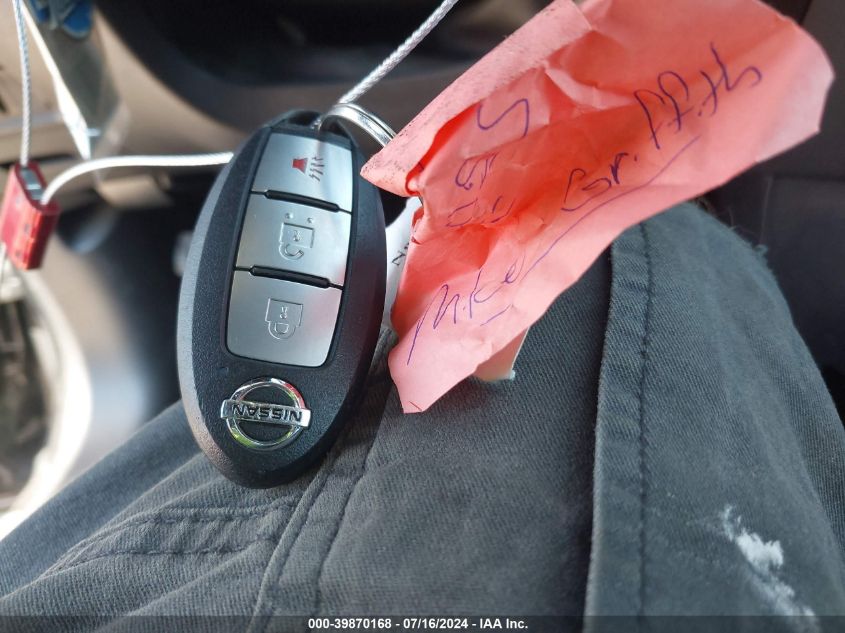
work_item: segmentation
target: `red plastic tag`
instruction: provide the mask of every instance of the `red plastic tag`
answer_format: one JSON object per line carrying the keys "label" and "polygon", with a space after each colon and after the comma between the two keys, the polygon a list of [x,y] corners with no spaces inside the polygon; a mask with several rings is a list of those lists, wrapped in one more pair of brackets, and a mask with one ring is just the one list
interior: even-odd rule
{"label": "red plastic tag", "polygon": [[9,173],[0,213],[0,238],[6,244],[8,258],[19,269],[32,269],[40,266],[46,249],[47,243],[56,223],[60,209],[53,201],[44,206],[37,199],[45,187],[45,181],[36,163],[30,162],[26,168],[16,163]]}

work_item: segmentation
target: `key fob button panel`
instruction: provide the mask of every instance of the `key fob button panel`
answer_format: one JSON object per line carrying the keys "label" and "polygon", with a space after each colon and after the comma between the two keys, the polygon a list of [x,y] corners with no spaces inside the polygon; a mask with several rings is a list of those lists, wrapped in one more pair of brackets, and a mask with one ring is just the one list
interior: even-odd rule
{"label": "key fob button panel", "polygon": [[353,201],[353,176],[351,152],[340,145],[303,136],[271,134],[254,178],[252,190],[257,193],[282,192],[312,199],[348,212],[352,211]]}
{"label": "key fob button panel", "polygon": [[324,279],[331,285],[342,286],[345,280],[351,225],[351,214],[343,211],[333,211],[286,201],[270,199],[262,195],[254,194],[249,197],[236,264],[237,268],[248,269],[260,267],[304,274]]}
{"label": "key fob button panel", "polygon": [[[218,176],[198,219],[182,282],[177,338],[180,387],[190,427],[200,447],[218,469],[235,482],[254,487],[274,486],[298,476],[328,450],[360,401],[378,337],[384,303],[386,263],[383,210],[377,189],[358,175],[366,159],[344,129],[317,130],[312,125],[318,113],[298,111],[286,114],[253,133]],[[287,246],[289,256],[304,252],[297,260],[283,257],[278,249]],[[297,160],[314,156],[323,158],[314,164]],[[292,179],[278,177],[286,165]],[[322,164],[323,174],[308,171]]]}
{"label": "key fob button panel", "polygon": [[253,275],[246,271],[235,271],[232,284],[227,331],[227,345],[230,352],[238,356],[275,363],[308,367],[318,367],[326,361],[331,345],[341,300],[341,290],[333,287],[322,288],[295,282]]}

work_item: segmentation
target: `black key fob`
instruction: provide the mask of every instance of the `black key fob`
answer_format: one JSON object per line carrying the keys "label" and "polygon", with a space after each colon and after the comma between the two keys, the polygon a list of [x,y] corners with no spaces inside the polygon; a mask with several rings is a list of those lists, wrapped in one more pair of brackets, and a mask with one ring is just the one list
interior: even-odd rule
{"label": "black key fob", "polygon": [[378,190],[359,175],[364,159],[352,138],[340,128],[330,133],[310,126],[317,114],[295,111],[260,129],[243,145],[217,179],[199,217],[186,266],[180,298],[177,345],[180,386],[189,422],[198,444],[217,468],[234,481],[249,487],[270,487],[294,478],[327,451],[359,399],[377,341],[383,306],[386,268],[384,215]]}

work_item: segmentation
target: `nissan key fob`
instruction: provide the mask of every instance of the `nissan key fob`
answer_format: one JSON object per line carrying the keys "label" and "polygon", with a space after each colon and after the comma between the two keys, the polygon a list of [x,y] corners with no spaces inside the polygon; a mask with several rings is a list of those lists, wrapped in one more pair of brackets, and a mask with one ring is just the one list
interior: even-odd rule
{"label": "nissan key fob", "polygon": [[359,175],[364,159],[355,142],[340,128],[331,133],[312,126],[316,113],[293,112],[258,130],[240,149],[218,177],[199,216],[185,270],[180,297],[177,350],[181,391],[191,429],[200,447],[219,470],[235,482],[252,487],[269,487],[293,479],[327,451],[359,400],[376,345],[383,308],[386,267],[384,215],[378,190]]}

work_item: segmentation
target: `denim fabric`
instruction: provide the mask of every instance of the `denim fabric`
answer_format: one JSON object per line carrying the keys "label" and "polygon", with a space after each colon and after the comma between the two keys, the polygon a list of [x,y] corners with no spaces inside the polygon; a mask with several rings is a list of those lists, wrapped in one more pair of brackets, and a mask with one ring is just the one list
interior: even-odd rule
{"label": "denim fabric", "polygon": [[[424,414],[403,415],[386,367],[387,336],[382,338],[379,360],[369,377],[364,405],[326,460],[304,478],[272,490],[247,490],[225,480],[196,449],[180,406],[170,409],[0,543],[0,614],[199,614],[244,615],[503,612],[537,614],[582,613],[589,560],[592,501],[593,440],[601,350],[608,305],[610,262],[605,255],[529,334],[516,370],[519,380],[492,385],[469,379]],[[91,622],[73,620],[68,628],[87,629]],[[255,631],[273,622],[256,619]]]}
{"label": "denim fabric", "polygon": [[[596,437],[593,548],[587,603],[588,614],[716,614],[815,615],[845,613],[845,531],[845,432],[819,372],[792,322],[789,310],[762,257],[737,236],[705,214],[681,209],[658,216],[627,232],[613,247],[613,281],[600,383]],[[814,626],[803,621],[790,620],[784,626]]]}
{"label": "denim fabric", "polygon": [[[389,338],[383,336],[363,407],[324,462],[294,483],[264,491],[242,489],[221,477],[195,448],[179,405],[174,406],[57,497],[0,544],[0,614],[225,614],[255,616],[294,614],[798,614],[845,613],[842,549],[845,538],[845,434],[818,372],[792,324],[788,310],[762,258],[729,230],[688,204],[632,228],[532,327],[516,366],[516,381],[494,384],[466,380],[425,413],[403,416],[383,361]],[[815,631],[817,620],[792,618],[782,624]],[[250,630],[266,631],[271,621],[256,617]],[[74,619],[69,628],[90,629],[94,624]],[[587,620],[587,627],[599,628],[603,620]]]}

